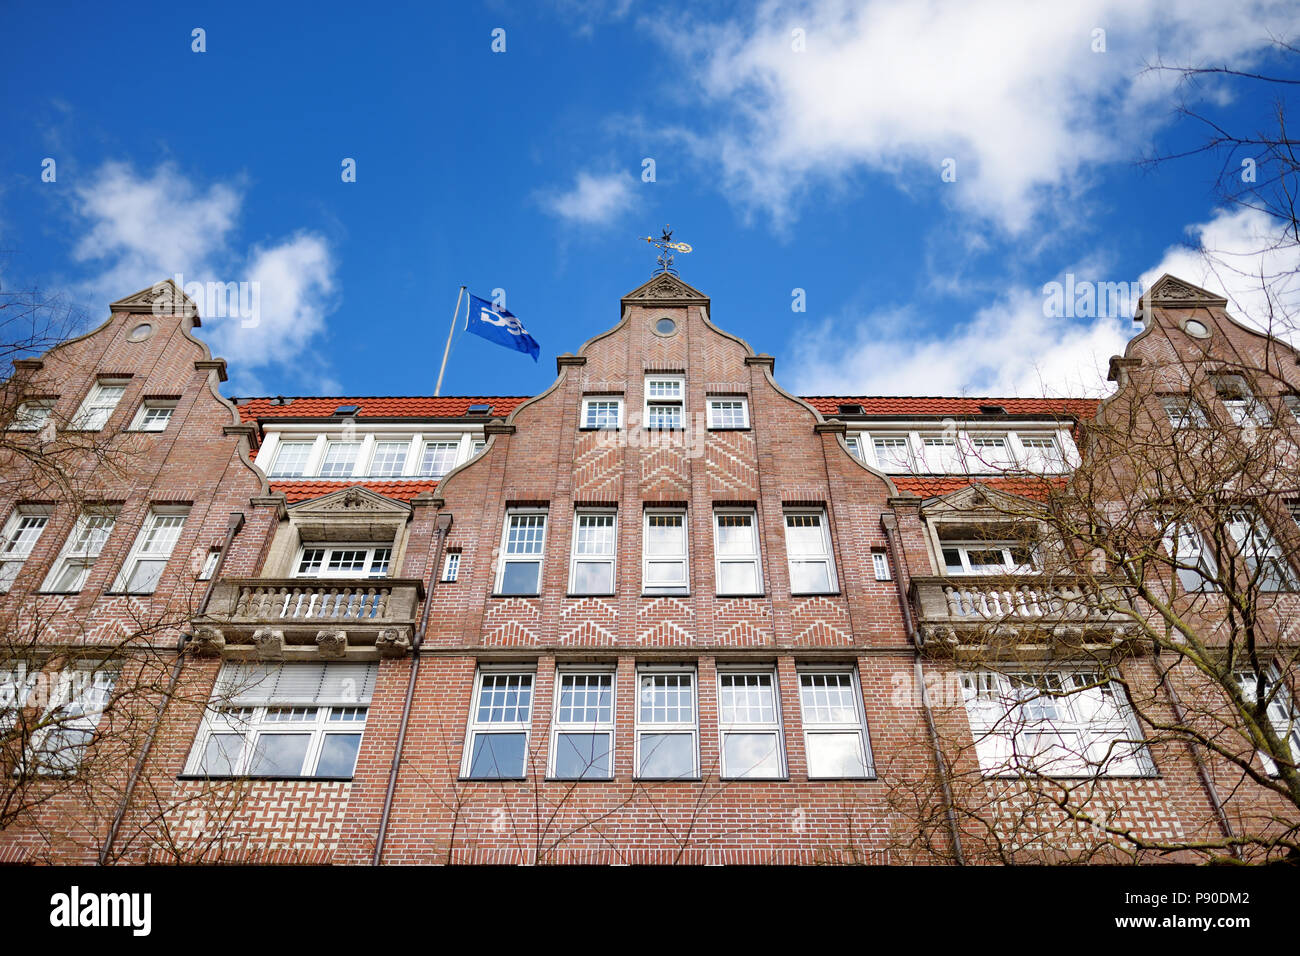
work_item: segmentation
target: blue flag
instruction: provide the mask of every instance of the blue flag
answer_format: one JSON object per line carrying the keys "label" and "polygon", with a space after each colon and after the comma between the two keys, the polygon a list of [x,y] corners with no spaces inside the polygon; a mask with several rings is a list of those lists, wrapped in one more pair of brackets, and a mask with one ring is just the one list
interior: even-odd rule
{"label": "blue flag", "polygon": [[504,308],[497,308],[490,302],[470,294],[469,310],[466,321],[466,330],[505,347],[531,354],[535,362],[539,359],[540,347],[514,315]]}

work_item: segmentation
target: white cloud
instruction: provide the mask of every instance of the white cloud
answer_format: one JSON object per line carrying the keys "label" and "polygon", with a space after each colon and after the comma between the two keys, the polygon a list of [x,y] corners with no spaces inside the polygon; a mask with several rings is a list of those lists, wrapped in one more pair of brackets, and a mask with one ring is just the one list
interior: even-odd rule
{"label": "white cloud", "polygon": [[552,214],[568,221],[586,225],[601,225],[609,223],[632,206],[634,201],[634,180],[629,174],[614,172],[602,175],[580,170],[572,187],[566,191],[544,193],[539,198],[543,207]]}
{"label": "white cloud", "polygon": [[255,325],[246,316],[213,314],[210,301],[197,301],[204,324],[201,332],[217,354],[229,358],[237,389],[255,385],[259,368],[303,375],[305,368],[319,377],[324,366],[312,344],[323,331],[336,286],[336,262],[323,236],[302,230],[287,238],[241,251],[235,238],[245,187],[240,181],[200,186],[171,164],[163,164],[147,175],[122,162],[107,162],[75,190],[74,225],[82,234],[73,251],[73,258],[94,272],[75,286],[77,295],[97,315],[106,304],[166,278],[183,277],[184,283],[257,283],[259,307]]}
{"label": "white cloud", "polygon": [[[849,188],[851,175],[864,171],[891,173],[901,188],[912,191],[939,189],[955,205],[1014,232],[1026,231],[1045,208],[1066,216],[1065,200],[1079,197],[1095,164],[1133,157],[1140,144],[1133,136],[1168,117],[1172,74],[1142,71],[1152,61],[1247,63],[1268,45],[1270,29],[1281,36],[1294,27],[1294,8],[1276,0],[1229,4],[1191,0],[1088,0],[1054,3],[887,0],[810,0],[795,5],[766,2],[752,16],[727,22],[648,25],[679,54],[700,99],[719,109],[704,115],[709,128],[682,134],[697,154],[721,168],[724,189],[747,205],[767,211],[779,223],[793,217],[799,197],[813,187]],[[957,182],[941,182],[941,162],[955,159]],[[1093,52],[1094,29],[1105,29],[1106,52]],[[805,50],[796,52],[794,30],[804,30]]]}

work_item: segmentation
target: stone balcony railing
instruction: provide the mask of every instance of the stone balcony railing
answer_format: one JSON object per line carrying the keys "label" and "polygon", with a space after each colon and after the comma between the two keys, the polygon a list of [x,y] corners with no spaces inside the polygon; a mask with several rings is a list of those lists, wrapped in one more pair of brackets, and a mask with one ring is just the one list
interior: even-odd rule
{"label": "stone balcony railing", "polygon": [[246,646],[251,655],[271,660],[313,652],[326,657],[353,657],[358,649],[377,649],[384,654],[400,654],[409,649],[424,593],[419,579],[320,579],[224,578],[216,583],[205,614],[194,621],[194,634],[199,652]]}
{"label": "stone balcony railing", "polygon": [[912,578],[910,598],[922,639],[927,643],[934,641],[950,644],[987,643],[997,638],[1032,643],[1049,638],[1108,643],[1128,636],[1133,624],[1122,611],[1124,600],[1120,587],[1067,576],[1026,575],[1022,576],[955,577],[929,576]]}

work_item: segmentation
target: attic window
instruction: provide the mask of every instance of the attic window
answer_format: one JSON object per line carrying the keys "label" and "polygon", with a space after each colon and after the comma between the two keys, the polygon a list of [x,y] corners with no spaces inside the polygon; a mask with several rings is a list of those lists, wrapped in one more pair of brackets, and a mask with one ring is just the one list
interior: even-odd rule
{"label": "attic window", "polygon": [[979,408],[981,414],[988,415],[1003,415],[1007,414],[1005,407],[998,405],[980,405]]}
{"label": "attic window", "polygon": [[284,406],[292,404],[294,400],[293,398],[289,398],[282,396],[277,396],[270,399],[268,404],[272,406]]}
{"label": "attic window", "polygon": [[840,404],[838,407],[838,413],[842,415],[861,415],[865,414],[863,406],[859,404]]}
{"label": "attic window", "polygon": [[490,414],[493,406],[489,404],[479,403],[468,405],[467,415],[485,416]]}
{"label": "attic window", "polygon": [[337,407],[333,413],[336,416],[353,416],[359,413],[360,409],[360,405],[350,404],[345,404]]}

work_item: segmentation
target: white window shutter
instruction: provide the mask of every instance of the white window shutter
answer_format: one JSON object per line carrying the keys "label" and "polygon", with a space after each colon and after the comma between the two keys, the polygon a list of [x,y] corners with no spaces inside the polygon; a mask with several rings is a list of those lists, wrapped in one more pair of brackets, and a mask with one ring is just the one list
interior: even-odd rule
{"label": "white window shutter", "polygon": [[363,663],[235,663],[224,666],[214,693],[214,699],[228,706],[311,705],[332,705],[367,706],[373,694],[378,665]]}

